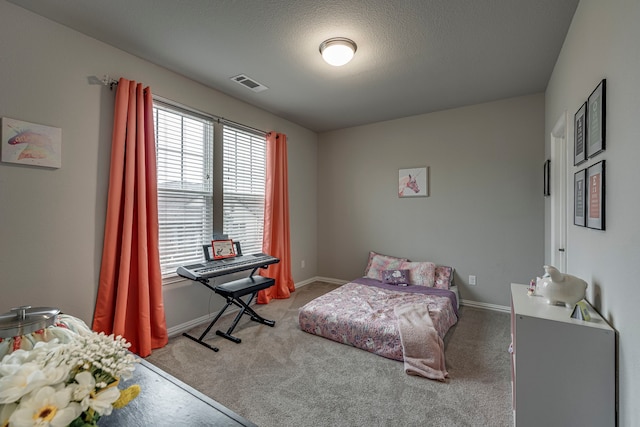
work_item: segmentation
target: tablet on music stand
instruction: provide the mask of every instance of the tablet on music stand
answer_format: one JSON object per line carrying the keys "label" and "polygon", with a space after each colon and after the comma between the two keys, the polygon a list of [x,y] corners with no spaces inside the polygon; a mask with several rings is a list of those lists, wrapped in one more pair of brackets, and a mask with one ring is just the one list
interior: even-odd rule
{"label": "tablet on music stand", "polygon": [[214,260],[217,260],[227,258],[231,258],[236,256],[235,247],[232,240],[228,239],[229,240],[212,240],[211,244],[213,256]]}
{"label": "tablet on music stand", "polygon": [[204,244],[206,245],[202,245],[205,258],[206,261],[212,261],[214,260],[213,255],[212,245],[210,244]]}

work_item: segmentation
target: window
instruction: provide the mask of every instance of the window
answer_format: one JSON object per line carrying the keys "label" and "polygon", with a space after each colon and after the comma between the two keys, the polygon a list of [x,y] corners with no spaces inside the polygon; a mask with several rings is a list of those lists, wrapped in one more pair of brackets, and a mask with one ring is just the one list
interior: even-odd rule
{"label": "window", "polygon": [[256,134],[225,124],[223,130],[223,230],[232,240],[240,242],[243,254],[249,254],[262,252],[262,246],[264,222],[264,211],[266,164],[266,143],[264,135]]}
{"label": "window", "polygon": [[210,242],[213,232],[213,119],[205,117],[189,111],[154,100],[154,117],[156,137],[160,264],[163,278],[174,275],[178,266],[201,262],[203,258],[202,245]]}

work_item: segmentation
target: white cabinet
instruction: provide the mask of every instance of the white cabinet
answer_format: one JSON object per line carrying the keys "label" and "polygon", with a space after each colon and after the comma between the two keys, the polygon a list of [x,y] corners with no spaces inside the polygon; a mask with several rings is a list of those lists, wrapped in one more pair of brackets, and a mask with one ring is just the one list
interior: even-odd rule
{"label": "white cabinet", "polygon": [[578,320],[571,317],[572,310],[563,306],[548,305],[540,296],[527,296],[527,285],[511,284],[512,378],[514,418],[516,427],[541,426],[564,426],[596,427],[616,426],[616,377],[615,332],[601,316],[588,304],[591,321]]}

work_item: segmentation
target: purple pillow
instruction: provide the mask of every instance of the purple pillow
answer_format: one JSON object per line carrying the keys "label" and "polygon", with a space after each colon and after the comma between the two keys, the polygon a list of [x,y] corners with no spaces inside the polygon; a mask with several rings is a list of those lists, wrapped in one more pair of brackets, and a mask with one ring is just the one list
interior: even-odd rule
{"label": "purple pillow", "polygon": [[409,283],[409,270],[404,270],[396,269],[394,270],[384,270],[382,273],[382,282],[388,284],[396,285],[401,286],[407,286]]}

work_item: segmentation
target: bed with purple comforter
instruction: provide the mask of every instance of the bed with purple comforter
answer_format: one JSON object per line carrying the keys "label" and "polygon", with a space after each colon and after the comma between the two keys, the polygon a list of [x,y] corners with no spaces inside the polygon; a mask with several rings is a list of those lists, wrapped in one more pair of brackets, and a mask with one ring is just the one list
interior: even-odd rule
{"label": "bed with purple comforter", "polygon": [[303,331],[362,349],[387,358],[404,361],[403,351],[397,319],[393,309],[411,304],[427,305],[429,316],[438,335],[443,339],[447,332],[457,321],[458,316],[456,295],[449,290],[423,286],[399,286],[386,284],[374,279],[363,277],[357,279],[319,297],[308,303],[299,310],[299,325]]}

